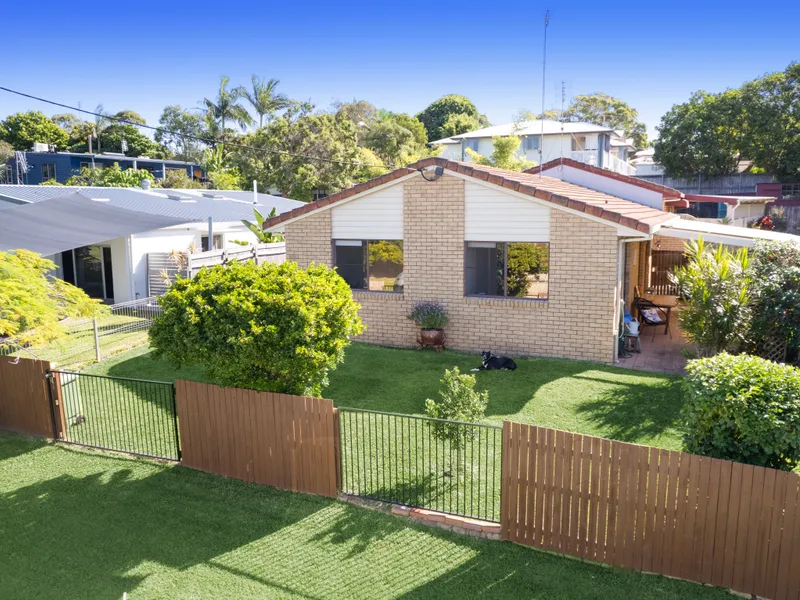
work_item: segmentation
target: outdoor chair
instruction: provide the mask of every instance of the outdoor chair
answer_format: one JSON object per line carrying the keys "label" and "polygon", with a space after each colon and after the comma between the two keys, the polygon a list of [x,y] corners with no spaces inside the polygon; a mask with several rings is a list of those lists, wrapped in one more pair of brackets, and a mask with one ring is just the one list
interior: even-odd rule
{"label": "outdoor chair", "polygon": [[[635,297],[634,304],[638,314],[638,319],[641,325],[654,327],[665,326],[664,335],[668,334],[672,337],[670,326],[671,306],[666,306],[658,305],[647,299],[642,297]],[[655,328],[653,334],[653,341],[655,338]]]}

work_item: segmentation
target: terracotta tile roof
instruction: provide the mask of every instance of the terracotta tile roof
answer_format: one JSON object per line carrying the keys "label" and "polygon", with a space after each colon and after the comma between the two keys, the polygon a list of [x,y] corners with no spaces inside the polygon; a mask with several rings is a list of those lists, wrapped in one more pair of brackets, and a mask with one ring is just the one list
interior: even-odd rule
{"label": "terracotta tile roof", "polygon": [[570,158],[560,158],[549,161],[540,167],[536,166],[524,172],[537,174],[541,171],[543,172],[562,165],[571,167],[619,181],[661,193],[664,199],[670,199],[683,198],[683,193],[676,189],[665,186],[641,179],[614,172],[603,168],[582,163]]}
{"label": "terracotta tile roof", "polygon": [[299,217],[416,172],[423,168],[436,166],[548,202],[582,212],[604,220],[646,233],[650,233],[652,226],[673,219],[675,215],[634,202],[550,177],[518,172],[449,160],[439,157],[430,157],[344,190],[320,200],[302,206],[267,220],[263,224],[264,229],[272,228],[279,224]]}

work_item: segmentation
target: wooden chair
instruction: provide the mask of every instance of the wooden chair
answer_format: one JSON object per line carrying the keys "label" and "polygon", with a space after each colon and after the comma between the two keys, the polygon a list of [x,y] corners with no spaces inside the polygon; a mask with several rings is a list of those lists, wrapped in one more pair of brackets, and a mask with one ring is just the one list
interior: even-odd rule
{"label": "wooden chair", "polygon": [[[634,301],[634,306],[637,312],[639,321],[642,326],[658,327],[663,325],[665,328],[664,335],[668,334],[672,337],[670,328],[671,306],[658,305],[647,299],[642,297],[636,297]],[[653,334],[653,341],[655,338],[655,328]]]}

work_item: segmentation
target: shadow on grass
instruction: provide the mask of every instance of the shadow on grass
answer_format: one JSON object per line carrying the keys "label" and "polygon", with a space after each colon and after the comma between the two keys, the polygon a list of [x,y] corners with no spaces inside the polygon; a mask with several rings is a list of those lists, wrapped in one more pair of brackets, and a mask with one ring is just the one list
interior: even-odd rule
{"label": "shadow on grass", "polygon": [[324,530],[314,535],[311,539],[316,542],[325,542],[338,545],[344,544],[351,547],[346,558],[351,558],[366,551],[372,543],[382,540],[402,530],[406,526],[400,519],[376,519],[374,513],[367,509],[349,509],[340,513],[328,524]]}
{"label": "shadow on grass", "polygon": [[[224,482],[230,501],[222,505],[218,487],[221,479],[177,467],[143,477],[136,466],[91,474],[81,477],[63,475],[1,495],[0,556],[4,557],[0,571],[7,591],[16,590],[16,597],[43,598],[118,598],[137,587],[147,575],[131,575],[130,571],[143,563],[152,562],[176,569],[186,569],[233,550],[307,517],[325,506],[324,501],[230,481]],[[42,568],[51,572],[46,578],[41,576]]]}

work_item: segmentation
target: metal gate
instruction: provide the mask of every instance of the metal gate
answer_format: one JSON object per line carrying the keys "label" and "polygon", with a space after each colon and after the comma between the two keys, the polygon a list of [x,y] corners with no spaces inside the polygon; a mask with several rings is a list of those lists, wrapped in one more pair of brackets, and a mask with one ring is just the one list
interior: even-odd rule
{"label": "metal gate", "polygon": [[68,371],[50,371],[49,375],[54,380],[51,389],[56,396],[57,402],[52,402],[55,409],[56,430],[61,431],[60,441],[80,445],[150,457],[180,461],[180,446],[178,434],[174,387],[172,383],[92,375]]}
{"label": "metal gate", "polygon": [[682,251],[674,251],[654,250],[652,253],[652,271],[650,288],[654,294],[665,295],[678,295],[677,287],[669,281],[669,275],[676,268],[684,265],[687,261],[686,254]]}
{"label": "metal gate", "polygon": [[450,421],[390,413],[341,408],[339,412],[340,436],[341,488],[343,493],[396,504],[400,504],[491,521],[500,521],[502,428],[498,426]]}

